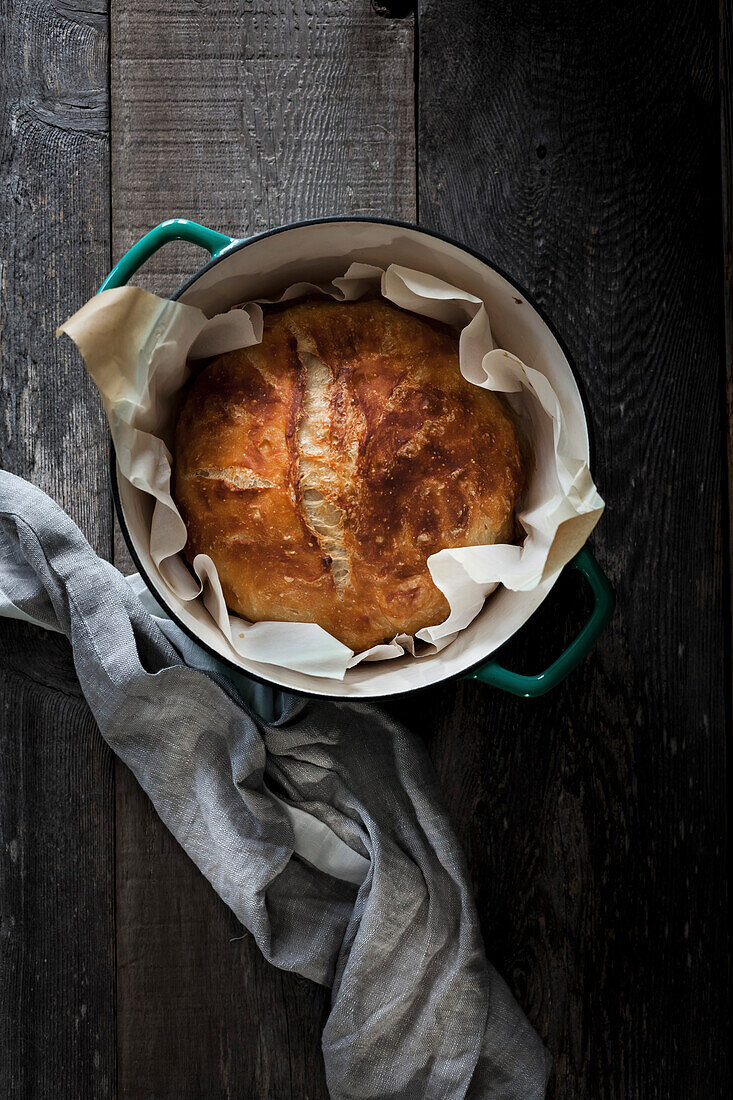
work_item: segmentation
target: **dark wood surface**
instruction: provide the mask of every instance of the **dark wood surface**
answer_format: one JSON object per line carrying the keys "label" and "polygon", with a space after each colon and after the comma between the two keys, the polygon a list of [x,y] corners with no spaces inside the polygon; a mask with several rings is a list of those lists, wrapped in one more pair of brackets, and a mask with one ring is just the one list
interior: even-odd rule
{"label": "dark wood surface", "polygon": [[[721,134],[730,143],[730,36],[714,3],[528,4],[430,0],[401,18],[407,5],[302,0],[140,3],[75,8],[19,0],[3,14],[5,99],[0,148],[7,186],[0,190],[3,243],[0,462],[43,486],[70,511],[99,552],[127,565],[114,530],[106,479],[106,433],[96,398],[69,343],[53,341],[53,327],[92,293],[114,259],[157,220],[180,214],[241,235],[299,217],[347,211],[416,219],[480,248],[524,283],[561,328],[587,394],[594,430],[595,476],[609,507],[593,541],[619,596],[616,618],[594,654],[553,696],[527,703],[469,682],[447,685],[392,708],[426,737],[470,864],[489,956],[503,973],[553,1053],[552,1098],[721,1097],[728,1096],[725,785],[730,716],[729,537],[725,445],[724,263],[721,170],[730,208],[730,147],[721,162]],[[326,991],[266,965],[238,924],[165,831],[130,776],[104,749],[78,688],[66,642],[28,627],[0,625],[0,746],[0,1093],[11,1096],[326,1097],[318,1038],[329,1005]],[[569,580],[507,656],[516,667],[537,668],[582,622],[583,596]],[[158,254],[139,282],[168,293],[201,258],[183,245]]]}
{"label": "dark wood surface", "polygon": [[[84,14],[45,3],[1,3],[0,67],[3,87],[0,130],[0,257],[0,464],[40,484],[71,513],[99,554],[112,554],[112,521],[106,465],[106,430],[97,395],[68,342],[53,340],[57,322],[79,306],[104,276],[110,262],[109,137],[107,110],[107,13],[103,0],[86,0]],[[112,1096],[115,1082],[114,765],[81,695],[67,642],[32,627],[1,623],[0,638],[0,1095],[56,1097],[68,1084],[68,1095]]]}

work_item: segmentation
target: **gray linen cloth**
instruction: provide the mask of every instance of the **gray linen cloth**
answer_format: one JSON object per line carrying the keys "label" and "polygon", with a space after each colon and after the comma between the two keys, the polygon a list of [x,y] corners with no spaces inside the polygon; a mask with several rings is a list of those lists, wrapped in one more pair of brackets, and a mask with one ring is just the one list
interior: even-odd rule
{"label": "gray linen cloth", "polygon": [[[43,492],[17,477],[0,470],[0,602],[5,612],[64,632],[70,639],[80,684],[105,740],[135,774],[163,821],[248,930],[269,962],[332,987],[332,1009],[321,1037],[328,1083],[333,1098],[433,1098],[486,1097],[525,1100],[544,1096],[548,1065],[546,1053],[501,978],[486,961],[464,858],[445,813],[431,764],[420,741],[374,706],[301,699],[226,676],[199,651],[205,670],[190,667],[194,647],[174,646],[181,636],[152,616],[119,572],[93,552],[70,518]],[[335,859],[299,856],[297,832],[304,819],[319,828]],[[339,870],[338,848],[351,855]]]}

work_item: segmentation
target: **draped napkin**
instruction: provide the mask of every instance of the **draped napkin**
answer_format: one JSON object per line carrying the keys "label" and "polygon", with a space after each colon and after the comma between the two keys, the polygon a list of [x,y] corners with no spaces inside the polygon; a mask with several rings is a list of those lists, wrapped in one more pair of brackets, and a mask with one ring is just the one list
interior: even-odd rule
{"label": "draped napkin", "polygon": [[422,742],[373,705],[304,699],[255,684],[244,675],[228,674],[165,619],[150,612],[141,589],[96,555],[69,517],[43,492],[16,476],[0,470],[0,612],[68,635],[80,684],[104,739],[135,775],[168,828],[252,935],[269,962],[332,987],[332,1007],[321,1039],[328,1083],[332,1098],[450,1100],[466,1097],[530,1100],[544,1096],[549,1056],[500,977],[486,960],[465,861],[442,804],[436,779]]}

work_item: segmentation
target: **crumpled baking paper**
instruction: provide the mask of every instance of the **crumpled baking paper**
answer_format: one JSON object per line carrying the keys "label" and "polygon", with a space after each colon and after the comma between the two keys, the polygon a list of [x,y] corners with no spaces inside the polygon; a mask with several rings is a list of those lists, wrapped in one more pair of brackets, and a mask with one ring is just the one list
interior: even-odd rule
{"label": "crumpled baking paper", "polygon": [[[190,376],[188,362],[261,342],[263,327],[262,300],[239,305],[209,319],[199,308],[160,298],[133,286],[99,293],[58,329],[75,341],[100,392],[108,418],[122,478],[155,499],[149,534],[149,547],[162,589],[181,602],[201,599],[223,635],[234,660],[240,657],[326,678],[342,679],[347,669],[364,660],[381,660],[416,653],[414,639],[400,634],[390,643],[356,654],[315,624],[270,622],[248,623],[227,610],[214,561],[203,553],[194,559],[192,576],[180,553],[186,542],[186,528],[170,493],[175,396]],[[322,285],[299,283],[289,287],[275,302],[317,294],[349,302],[377,289],[393,304],[459,329],[460,372],[473,384],[505,394],[531,443],[535,463],[518,519],[526,534],[522,545],[477,546],[443,550],[427,559],[431,577],[451,605],[446,621],[418,631],[417,639],[430,645],[421,652],[443,649],[474,619],[499,583],[513,590],[529,590],[560,570],[584,544],[604,508],[585,461],[583,441],[569,433],[558,398],[545,376],[508,352],[495,347],[486,308],[478,298],[429,275],[395,265],[385,269],[354,262],[342,277]]]}

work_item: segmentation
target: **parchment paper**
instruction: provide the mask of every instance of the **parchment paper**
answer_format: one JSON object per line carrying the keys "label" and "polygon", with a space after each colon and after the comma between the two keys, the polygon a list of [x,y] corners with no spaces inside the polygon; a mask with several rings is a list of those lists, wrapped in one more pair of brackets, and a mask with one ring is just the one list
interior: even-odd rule
{"label": "parchment paper", "polygon": [[[163,587],[177,601],[202,600],[233,652],[242,657],[322,677],[342,679],[347,669],[364,660],[383,660],[409,653],[417,657],[413,639],[403,635],[357,655],[317,625],[273,622],[249,623],[227,611],[214,561],[200,554],[192,562],[198,581],[191,575],[180,554],[186,542],[186,529],[170,493],[171,453],[175,397],[190,375],[189,361],[261,342],[263,326],[262,301],[245,303],[208,319],[200,309],[157,297],[136,287],[126,287],[100,292],[59,328],[75,341],[100,392],[109,421],[122,477],[155,499],[149,535],[149,550]],[[474,619],[499,583],[512,590],[528,590],[559,571],[586,541],[604,507],[583,457],[584,441],[568,430],[557,396],[545,376],[494,344],[488,314],[480,299],[427,274],[393,265],[384,270],[365,264],[351,264],[344,276],[324,285],[297,283],[272,302],[319,294],[339,300],[354,300],[375,289],[396,305],[460,329],[459,354],[461,373],[473,384],[506,394],[532,444],[534,467],[518,519],[526,534],[522,545],[475,546],[441,551],[428,559],[430,574],[452,609],[445,621],[417,632],[424,652],[444,648]]]}

